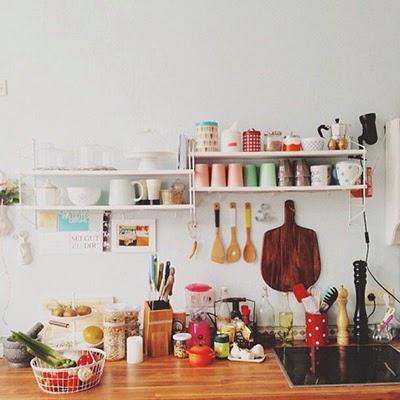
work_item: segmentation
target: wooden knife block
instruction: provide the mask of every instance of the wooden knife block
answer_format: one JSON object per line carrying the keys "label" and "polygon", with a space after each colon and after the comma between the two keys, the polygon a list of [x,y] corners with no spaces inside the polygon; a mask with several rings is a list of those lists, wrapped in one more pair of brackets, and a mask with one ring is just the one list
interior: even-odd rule
{"label": "wooden knife block", "polygon": [[155,357],[168,355],[170,350],[170,346],[172,330],[172,322],[173,312],[172,308],[161,310],[151,310],[148,302],[146,301],[144,305],[144,351],[147,356]]}

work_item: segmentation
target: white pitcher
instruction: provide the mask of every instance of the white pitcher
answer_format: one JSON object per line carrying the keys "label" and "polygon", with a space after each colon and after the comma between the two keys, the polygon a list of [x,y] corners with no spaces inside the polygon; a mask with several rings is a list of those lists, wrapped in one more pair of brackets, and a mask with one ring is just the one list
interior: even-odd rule
{"label": "white pitcher", "polygon": [[[144,193],[144,189],[142,183],[138,181],[132,181],[128,179],[113,179],[110,181],[109,200],[109,205],[133,205],[138,202],[143,198]],[[136,196],[135,186],[139,191],[139,196]]]}

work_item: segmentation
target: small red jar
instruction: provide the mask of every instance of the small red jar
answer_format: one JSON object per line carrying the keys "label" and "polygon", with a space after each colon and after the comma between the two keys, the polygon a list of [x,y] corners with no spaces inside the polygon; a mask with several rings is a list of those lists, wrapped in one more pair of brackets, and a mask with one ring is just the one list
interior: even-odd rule
{"label": "small red jar", "polygon": [[242,143],[243,151],[246,152],[260,152],[261,150],[261,132],[254,129],[249,129],[251,130],[244,131],[242,135]]}

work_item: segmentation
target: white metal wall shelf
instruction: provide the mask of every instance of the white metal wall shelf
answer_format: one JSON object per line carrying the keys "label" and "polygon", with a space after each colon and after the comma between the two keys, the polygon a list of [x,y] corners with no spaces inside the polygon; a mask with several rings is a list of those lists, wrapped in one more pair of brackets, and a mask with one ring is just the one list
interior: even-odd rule
{"label": "white metal wall shelf", "polygon": [[205,187],[195,188],[195,192],[200,192],[213,193],[211,192],[225,193],[229,192],[234,193],[239,193],[243,192],[248,193],[265,193],[288,192],[329,192],[333,191],[336,192],[356,190],[362,189],[366,186],[362,185],[343,186],[337,185],[331,185],[327,186],[297,186],[275,187]]}

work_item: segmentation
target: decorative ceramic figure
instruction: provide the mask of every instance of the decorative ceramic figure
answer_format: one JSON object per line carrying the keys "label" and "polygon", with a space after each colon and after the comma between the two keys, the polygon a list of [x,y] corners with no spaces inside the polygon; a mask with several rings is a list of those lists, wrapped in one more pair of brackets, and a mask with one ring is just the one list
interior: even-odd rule
{"label": "decorative ceramic figure", "polygon": [[18,240],[19,250],[20,260],[20,264],[23,265],[27,265],[31,264],[33,260],[30,241],[29,243],[28,239],[29,235],[28,232],[18,232],[20,233],[14,235],[14,239]]}

